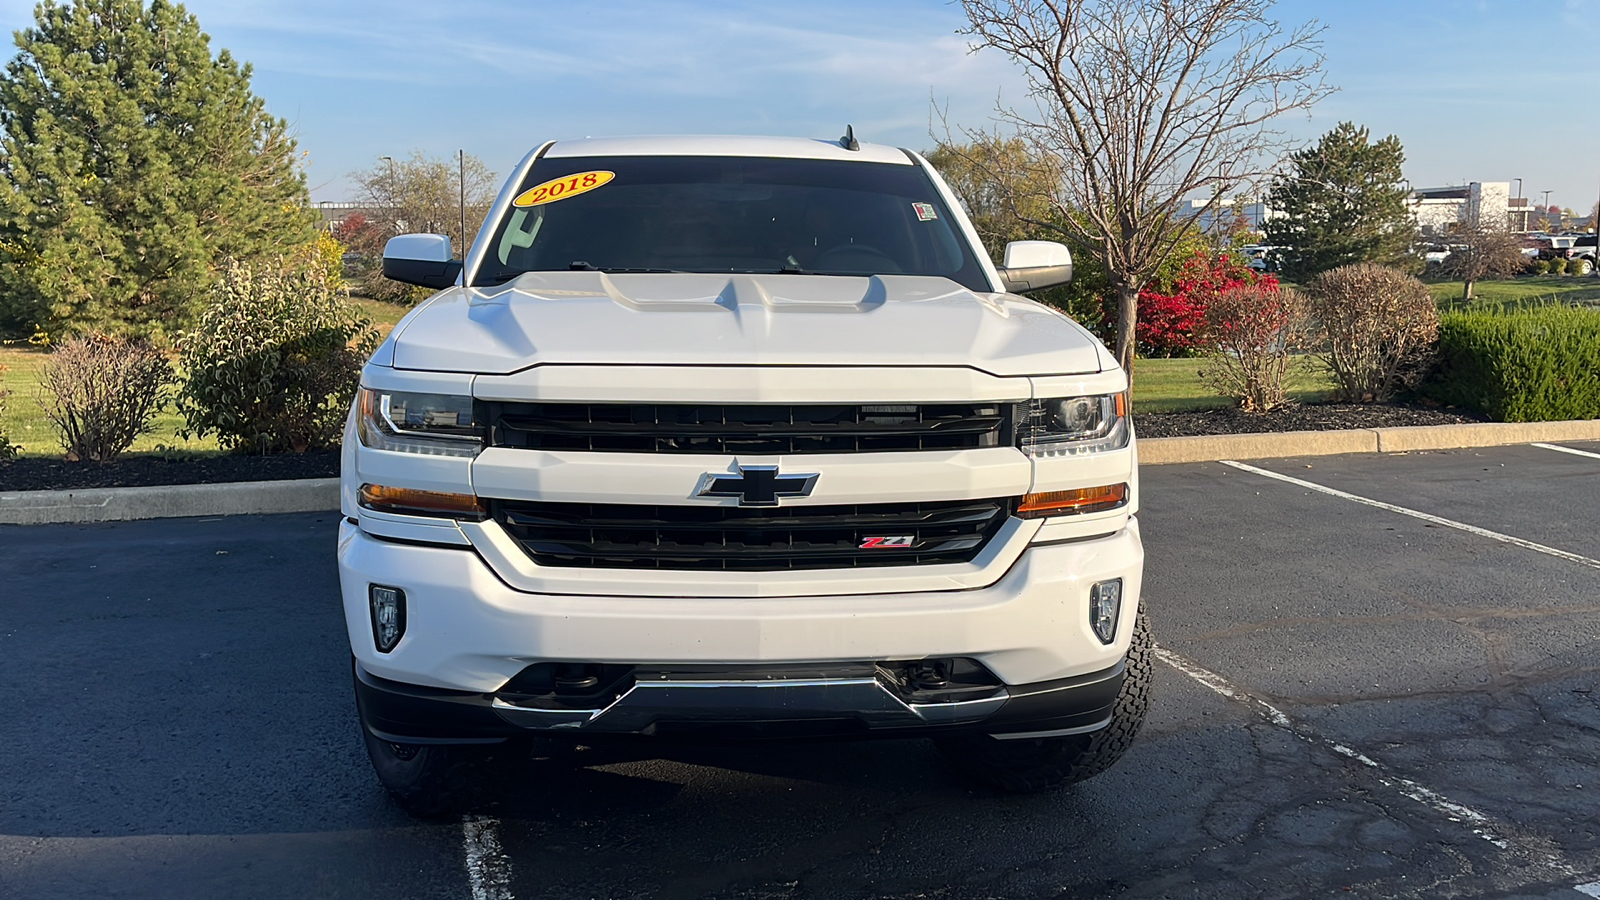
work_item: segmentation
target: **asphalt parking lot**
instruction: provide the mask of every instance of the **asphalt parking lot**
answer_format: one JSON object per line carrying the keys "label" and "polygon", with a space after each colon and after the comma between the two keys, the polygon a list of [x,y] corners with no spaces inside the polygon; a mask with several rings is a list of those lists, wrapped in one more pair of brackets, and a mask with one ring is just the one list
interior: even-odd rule
{"label": "asphalt parking lot", "polygon": [[667,759],[603,757],[532,761],[496,801],[465,821],[417,824],[392,805],[370,773],[356,729],[332,548],[335,514],[0,528],[0,896],[9,897],[915,898],[1264,897],[1600,897],[1600,443],[1409,454],[1154,467],[1143,470],[1146,602],[1161,651],[1153,709],[1139,743],[1113,771],[1062,793],[998,797],[961,780],[926,743],[910,742],[675,749]]}

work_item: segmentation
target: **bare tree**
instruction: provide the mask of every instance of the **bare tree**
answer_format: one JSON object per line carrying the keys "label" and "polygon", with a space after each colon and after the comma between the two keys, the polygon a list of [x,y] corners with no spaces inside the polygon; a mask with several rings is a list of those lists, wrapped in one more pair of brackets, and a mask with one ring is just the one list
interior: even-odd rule
{"label": "bare tree", "polygon": [[[464,166],[455,158],[444,159],[425,156],[421,151],[414,151],[408,159],[379,160],[371,169],[351,173],[359,186],[359,201],[368,208],[368,219],[386,239],[398,233],[437,233],[449,235],[455,248],[460,252],[469,246],[496,193],[495,174],[471,154],[465,156]],[[461,234],[460,211],[463,195],[465,200],[467,233]]]}
{"label": "bare tree", "polygon": [[1047,185],[1057,178],[1048,168],[1048,161],[1039,159],[1020,138],[986,135],[982,139],[968,143],[943,142],[926,155],[929,163],[937,170],[961,202],[990,255],[997,264],[1001,261],[1004,245],[1011,241],[1045,238],[1038,223],[1049,219],[1053,211],[1047,201]]}
{"label": "bare tree", "polygon": [[[464,159],[428,157],[418,149],[405,159],[380,159],[370,169],[350,173],[359,186],[358,200],[365,208],[358,226],[349,228],[339,236],[362,260],[352,271],[353,288],[360,295],[389,300],[413,300],[428,293],[384,279],[378,264],[386,240],[400,233],[436,233],[449,235],[457,254],[466,253],[498,190],[494,173],[475,157],[467,154]],[[464,198],[466,234],[462,233],[462,202]]]}
{"label": "bare tree", "polygon": [[[1034,104],[1030,113],[1002,106],[999,117],[1061,176],[1048,185],[1049,224],[1095,249],[1104,261],[1118,299],[1116,352],[1122,367],[1132,372],[1138,294],[1182,235],[1229,192],[1262,176],[1288,146],[1285,136],[1271,127],[1272,120],[1289,111],[1306,109],[1333,90],[1322,83],[1321,26],[1313,21],[1288,31],[1268,16],[1273,0],[961,0],[977,50],[989,46],[1009,55],[1024,68]],[[1017,181],[997,172],[996,182],[1008,187]]]}
{"label": "bare tree", "polygon": [[1462,280],[1464,284],[1463,300],[1471,300],[1475,282],[1480,280],[1511,277],[1527,266],[1528,258],[1523,252],[1524,245],[1521,238],[1502,227],[1486,223],[1471,223],[1452,235],[1451,240],[1455,248],[1441,264],[1440,271],[1449,277]]}

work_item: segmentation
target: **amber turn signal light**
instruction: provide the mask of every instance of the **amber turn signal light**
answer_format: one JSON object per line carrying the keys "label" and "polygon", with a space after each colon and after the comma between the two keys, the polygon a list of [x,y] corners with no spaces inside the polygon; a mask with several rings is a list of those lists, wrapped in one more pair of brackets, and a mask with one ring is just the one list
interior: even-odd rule
{"label": "amber turn signal light", "polygon": [[363,484],[359,491],[359,501],[361,506],[375,511],[409,515],[417,515],[477,520],[485,517],[485,511],[477,497],[472,495],[429,491],[369,484]]}
{"label": "amber turn signal light", "polygon": [[1069,490],[1026,494],[1017,510],[1017,516],[1024,518],[1038,518],[1050,516],[1079,514],[1109,510],[1122,506],[1127,502],[1128,484],[1119,484]]}

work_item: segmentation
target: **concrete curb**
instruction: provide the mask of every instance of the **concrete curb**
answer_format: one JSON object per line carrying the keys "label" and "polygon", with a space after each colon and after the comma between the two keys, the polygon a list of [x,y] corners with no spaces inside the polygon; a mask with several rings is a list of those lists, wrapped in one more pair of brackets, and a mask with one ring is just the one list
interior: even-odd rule
{"label": "concrete curb", "polygon": [[1483,423],[1362,429],[1139,439],[1140,464],[1151,465],[1216,461],[1222,459],[1249,459],[1365,453],[1383,453],[1455,449],[1557,441],[1600,441],[1600,420],[1523,423]]}
{"label": "concrete curb", "polygon": [[335,478],[51,491],[0,492],[0,524],[16,525],[86,523],[176,517],[330,511],[339,509],[339,479]]}
{"label": "concrete curb", "polygon": [[[0,493],[0,525],[86,523],[174,517],[337,511],[340,507],[339,479],[317,479],[97,489]],[[1554,441],[1600,441],[1600,419],[1561,422],[1495,423],[1140,439],[1139,452],[1141,465],[1156,465],[1210,461],[1454,449]]]}

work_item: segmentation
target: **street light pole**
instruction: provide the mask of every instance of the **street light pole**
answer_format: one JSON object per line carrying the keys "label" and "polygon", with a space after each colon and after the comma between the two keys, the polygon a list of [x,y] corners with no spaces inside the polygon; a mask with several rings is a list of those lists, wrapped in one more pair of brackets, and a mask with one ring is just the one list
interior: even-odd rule
{"label": "street light pole", "polygon": [[1548,232],[1548,198],[1552,191],[1546,190],[1542,192],[1544,196],[1543,205],[1541,208],[1541,219],[1544,223]]}
{"label": "street light pole", "polygon": [[1527,211],[1521,201],[1522,197],[1523,179],[1519,177],[1514,179],[1517,183],[1517,192],[1516,197],[1518,201],[1517,205],[1517,209],[1521,217],[1521,227],[1519,230],[1524,233],[1528,231],[1528,222]]}
{"label": "street light pole", "polygon": [[467,251],[466,234],[466,216],[464,194],[464,149],[459,149],[458,154],[458,173],[461,249],[461,257],[464,262]]}
{"label": "street light pole", "polygon": [[387,185],[388,197],[387,197],[391,212],[396,208],[396,179],[394,159],[390,156],[380,156],[379,159],[388,163],[389,176]]}

